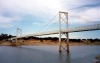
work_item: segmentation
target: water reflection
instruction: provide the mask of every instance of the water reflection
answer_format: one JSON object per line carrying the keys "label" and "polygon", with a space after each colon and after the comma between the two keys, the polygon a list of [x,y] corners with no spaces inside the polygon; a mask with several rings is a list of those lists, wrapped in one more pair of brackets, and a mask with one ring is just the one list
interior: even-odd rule
{"label": "water reflection", "polygon": [[64,53],[66,54],[60,53],[59,54],[59,63],[71,63],[70,57],[70,53]]}
{"label": "water reflection", "polygon": [[59,63],[62,63],[62,53],[59,53]]}

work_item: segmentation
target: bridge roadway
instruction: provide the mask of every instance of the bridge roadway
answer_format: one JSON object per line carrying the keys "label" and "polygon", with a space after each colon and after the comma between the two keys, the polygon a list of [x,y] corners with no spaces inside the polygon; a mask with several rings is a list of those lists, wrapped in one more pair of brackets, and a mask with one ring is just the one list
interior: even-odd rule
{"label": "bridge roadway", "polygon": [[[68,30],[64,29],[61,29],[61,33],[69,33],[76,32],[89,31],[96,30],[100,30],[100,24],[96,24],[94,25],[82,26],[81,27],[69,28]],[[34,36],[41,36],[46,35],[59,34],[59,30],[56,30],[52,31],[42,32],[31,34],[20,36],[17,37],[17,38],[27,37]],[[15,39],[16,37],[12,37],[14,38],[10,38],[12,39]]]}

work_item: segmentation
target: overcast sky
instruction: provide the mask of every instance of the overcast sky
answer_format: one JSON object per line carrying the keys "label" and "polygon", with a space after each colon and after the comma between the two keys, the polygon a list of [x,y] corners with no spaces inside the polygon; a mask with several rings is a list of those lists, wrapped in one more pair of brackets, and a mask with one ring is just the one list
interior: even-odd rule
{"label": "overcast sky", "polygon": [[[40,31],[54,16],[60,11],[64,11],[69,13],[69,23],[71,27],[76,27],[81,25],[82,26],[89,24],[96,24],[100,23],[100,0],[0,0],[0,33],[5,33],[15,35],[16,29],[17,28],[21,28],[23,30],[23,34],[28,34],[37,32],[41,32]],[[100,33],[99,33],[100,31],[94,31],[90,32],[86,32],[76,33],[70,34],[72,38],[78,38],[82,37],[84,38],[87,34],[87,38],[100,38]],[[48,26],[48,29],[52,31],[53,30],[57,30],[58,25],[53,25],[56,24],[57,24],[58,19],[58,15],[53,22]],[[47,31],[46,29],[45,31]]]}

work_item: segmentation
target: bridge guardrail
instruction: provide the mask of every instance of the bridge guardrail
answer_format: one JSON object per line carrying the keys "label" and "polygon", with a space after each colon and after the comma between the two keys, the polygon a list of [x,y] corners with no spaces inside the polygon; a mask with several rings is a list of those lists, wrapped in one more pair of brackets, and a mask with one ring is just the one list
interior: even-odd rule
{"label": "bridge guardrail", "polygon": [[[67,30],[65,29],[61,29],[62,34],[64,31],[64,33],[67,32],[71,33],[72,32],[78,32],[83,31],[96,30],[100,30],[100,24],[98,24],[94,25],[84,26],[80,27],[70,28]],[[17,38],[27,37],[32,36],[38,36],[45,35],[58,34],[59,32],[59,30],[53,30],[55,31],[50,31],[37,33],[25,35],[17,37]],[[15,39],[16,37],[14,37],[10,39]]]}

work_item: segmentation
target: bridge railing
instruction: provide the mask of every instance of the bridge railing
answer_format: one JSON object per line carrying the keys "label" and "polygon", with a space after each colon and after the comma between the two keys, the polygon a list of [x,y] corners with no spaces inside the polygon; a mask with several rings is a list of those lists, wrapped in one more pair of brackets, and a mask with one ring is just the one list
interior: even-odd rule
{"label": "bridge railing", "polygon": [[97,24],[95,25],[83,26],[81,27],[69,28],[68,31],[64,29],[62,29],[62,32],[70,32],[68,33],[75,32],[85,31],[94,30],[100,30],[100,24]]}
{"label": "bridge railing", "polygon": [[[75,32],[85,31],[96,30],[100,30],[100,24],[98,24],[94,25],[84,26],[80,27],[70,28],[68,30],[64,29],[61,29],[62,34],[63,33],[70,32],[68,33]],[[17,38],[27,37],[32,36],[40,36],[45,35],[58,34],[59,32],[59,30],[55,30],[53,31],[42,32],[31,34],[25,35],[17,37]],[[16,37],[14,37],[10,39],[15,39]]]}

